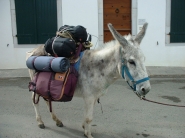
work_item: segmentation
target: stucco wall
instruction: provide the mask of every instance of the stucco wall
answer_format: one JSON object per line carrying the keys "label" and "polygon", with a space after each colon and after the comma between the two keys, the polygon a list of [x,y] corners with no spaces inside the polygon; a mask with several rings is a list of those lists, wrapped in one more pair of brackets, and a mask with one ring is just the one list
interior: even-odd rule
{"label": "stucco wall", "polygon": [[[139,31],[138,19],[145,19],[149,24],[146,36],[145,37],[142,42],[141,47],[146,57],[146,66],[181,66],[185,67],[185,53],[184,55],[185,48],[185,44],[166,44],[165,39],[166,31],[165,33],[166,25],[166,0],[154,0],[156,1],[151,0],[145,1],[147,0],[132,0],[137,1],[136,10],[137,10],[137,14],[135,18],[137,18],[137,30]],[[11,22],[15,22],[15,18],[12,18],[11,13],[16,13],[11,4],[13,0],[0,0],[0,10],[1,8],[0,17],[1,21],[0,22],[0,31],[1,29],[0,38],[0,69],[15,69],[26,68],[25,61],[25,53],[31,50],[34,46],[29,45],[23,46],[17,46],[13,40],[13,35],[14,37],[12,26],[16,26]],[[86,27],[88,32],[96,36],[99,36],[98,29],[102,29],[99,24],[98,9],[103,8],[99,5],[98,7],[98,1],[102,0],[82,0],[78,1],[70,0],[56,0],[62,5],[57,7],[60,8],[61,13],[59,13],[59,17],[61,17],[60,21],[58,21],[59,25],[69,24],[70,25],[82,25]],[[97,37],[92,37],[93,42],[95,45],[97,41]]]}
{"label": "stucco wall", "polygon": [[13,43],[12,30],[11,19],[10,2],[9,0],[0,0],[0,10],[1,8],[0,17],[1,21],[0,22],[0,59],[0,69],[14,69],[21,68],[25,67],[25,52],[29,50],[29,48],[15,48]]}
{"label": "stucco wall", "polygon": [[[166,18],[166,8],[167,8],[166,4],[166,0],[148,0],[150,1],[142,0],[138,0],[138,20],[141,19],[145,19],[149,24],[148,29],[146,35],[141,44],[141,48],[143,51],[146,57],[146,65],[149,66],[184,66],[185,68],[185,43],[183,44],[177,44],[179,43],[173,44],[166,44],[165,42],[165,38]],[[138,32],[139,30],[140,24],[139,26],[138,24]]]}
{"label": "stucco wall", "polygon": [[26,52],[34,48],[29,46],[30,45],[17,47],[14,45],[13,36],[12,22],[15,22],[15,18],[12,18],[11,13],[11,11],[14,15],[15,11],[16,10],[11,10],[11,5],[10,0],[0,0],[0,10],[1,8],[0,17],[1,21],[0,22],[0,43],[0,69],[15,69],[26,68],[25,60],[26,54]]}
{"label": "stucco wall", "polygon": [[[16,28],[15,23],[15,19],[13,15],[11,13],[15,14],[14,5],[14,0],[0,0],[0,10],[1,8],[0,17],[1,21],[0,22],[0,31],[1,29],[0,38],[0,59],[1,57],[0,64],[0,69],[13,69],[26,68],[25,61],[25,54],[26,52],[31,50],[38,45],[17,45],[15,40],[15,38],[13,42],[13,36],[17,35],[16,34],[16,29],[13,29],[12,30],[12,26]],[[98,36],[98,6],[97,1],[93,0],[83,0],[79,1],[69,0],[56,0],[62,5],[58,6],[57,4],[58,12],[62,11],[61,12],[58,17],[61,18],[58,22],[58,26],[65,25],[63,24],[74,25],[82,25],[87,28],[87,32],[96,36]],[[94,44],[98,41],[96,37],[92,37],[92,41]]]}
{"label": "stucco wall", "polygon": [[[62,0],[62,19],[63,25],[67,24],[72,25],[80,25],[84,26],[87,30],[87,32],[98,37],[98,5],[97,0],[82,0],[78,1],[72,0]],[[93,36],[92,37],[92,41],[95,47],[96,41],[97,43],[97,38]]]}

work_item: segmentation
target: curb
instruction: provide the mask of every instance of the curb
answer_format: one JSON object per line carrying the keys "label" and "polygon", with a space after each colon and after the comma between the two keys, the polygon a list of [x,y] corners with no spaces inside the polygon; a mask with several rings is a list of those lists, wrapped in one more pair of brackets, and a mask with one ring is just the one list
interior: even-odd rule
{"label": "curb", "polygon": [[185,78],[185,74],[180,75],[178,74],[174,75],[149,75],[149,78]]}
{"label": "curb", "polygon": [[[180,68],[175,67],[177,68],[169,68],[169,66],[167,70],[165,67],[165,71],[163,67],[159,68],[156,68],[155,67],[147,69],[148,74],[150,78],[185,78],[185,70],[184,66],[183,68],[178,67]],[[0,69],[0,78],[14,78],[29,77],[29,73],[27,68],[23,68],[21,69]]]}
{"label": "curb", "polygon": [[25,77],[29,77],[29,74],[28,69],[24,68],[20,69],[0,69],[0,78],[16,78]]}

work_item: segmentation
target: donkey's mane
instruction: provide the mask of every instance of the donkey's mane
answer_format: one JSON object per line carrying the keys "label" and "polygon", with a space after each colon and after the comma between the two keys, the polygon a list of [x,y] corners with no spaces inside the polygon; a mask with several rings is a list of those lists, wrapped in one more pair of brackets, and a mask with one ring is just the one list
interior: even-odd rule
{"label": "donkey's mane", "polygon": [[132,35],[130,34],[122,36],[130,43],[131,41],[133,44],[134,40],[134,39]]}

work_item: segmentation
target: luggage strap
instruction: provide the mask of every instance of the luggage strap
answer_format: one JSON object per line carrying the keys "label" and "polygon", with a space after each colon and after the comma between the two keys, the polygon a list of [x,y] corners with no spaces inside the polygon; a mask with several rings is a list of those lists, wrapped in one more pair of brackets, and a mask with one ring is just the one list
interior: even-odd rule
{"label": "luggage strap", "polygon": [[[51,74],[50,79],[48,85],[48,97],[50,98],[44,98],[43,96],[43,99],[49,102],[49,109],[51,113],[52,111],[52,102],[51,104],[52,99],[50,93],[50,89],[51,79],[53,74]],[[40,95],[36,93],[36,92],[36,88],[35,87],[33,98],[33,102],[34,104],[38,104],[39,102]],[[39,75],[39,72],[36,77],[36,83]],[[37,85],[33,83],[34,84],[30,83],[30,85]],[[37,101],[36,98],[36,94],[38,95]]]}
{"label": "luggage strap", "polygon": [[58,56],[54,50],[54,42],[55,42],[58,37],[59,39],[59,36],[56,36],[52,43],[52,50],[53,52],[55,57],[59,57]]}

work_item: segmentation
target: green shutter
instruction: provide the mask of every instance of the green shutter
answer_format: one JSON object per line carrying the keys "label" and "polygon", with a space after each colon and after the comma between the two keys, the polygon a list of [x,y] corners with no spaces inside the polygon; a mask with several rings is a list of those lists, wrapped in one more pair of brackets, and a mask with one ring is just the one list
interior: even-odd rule
{"label": "green shutter", "polygon": [[15,0],[16,17],[17,31],[18,44],[44,44],[47,39],[56,35],[57,27],[57,11],[56,0]]}
{"label": "green shutter", "polygon": [[17,32],[18,44],[32,44],[36,43],[37,39],[36,38],[36,28],[35,30],[36,22],[35,18],[36,16],[35,9],[35,5],[34,0],[15,0],[16,16]]}
{"label": "green shutter", "polygon": [[56,0],[36,0],[37,2],[36,6],[37,16],[37,30],[38,34],[37,35],[38,39],[38,43],[45,43],[45,42],[47,39],[56,35],[57,27],[57,11]]}
{"label": "green shutter", "polygon": [[170,42],[173,43],[181,43],[185,42],[185,0],[171,0],[171,25],[170,38]]}

